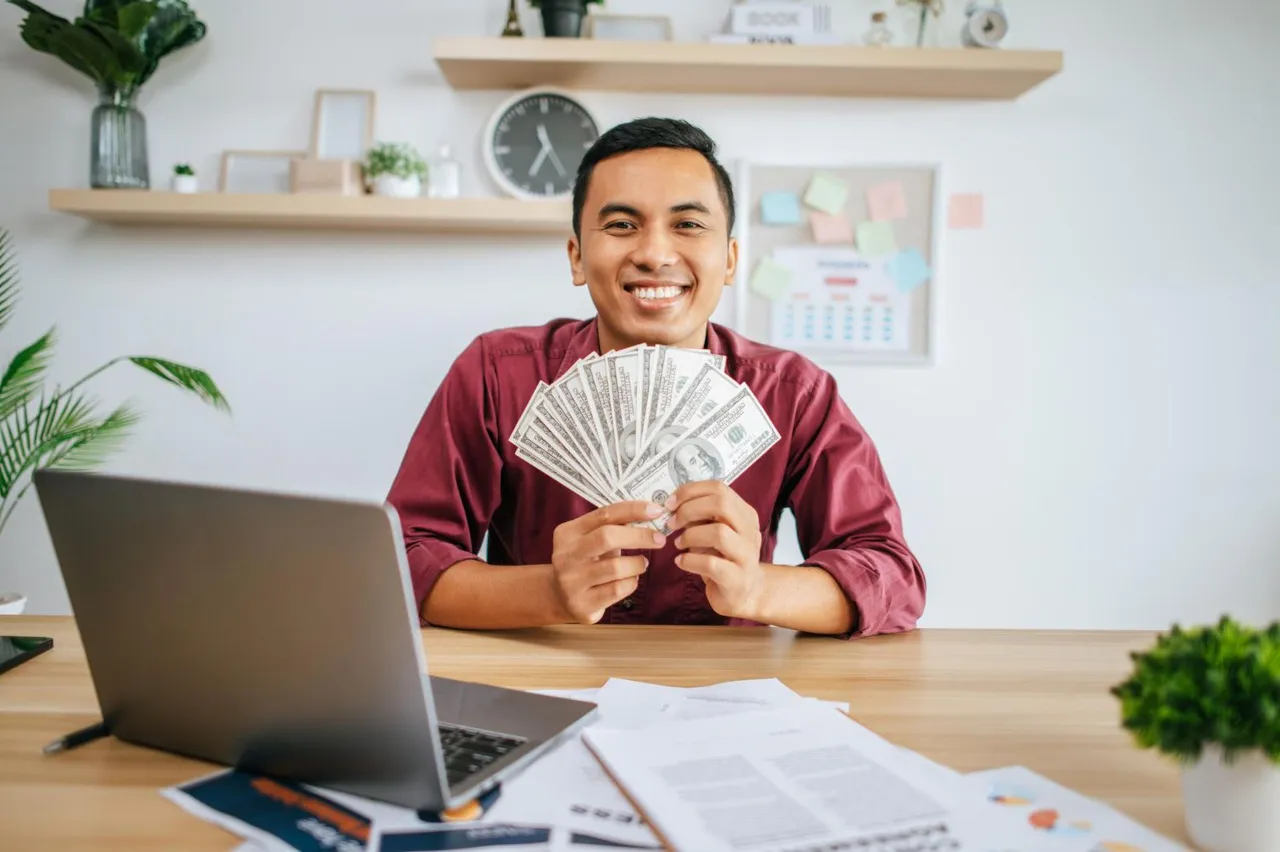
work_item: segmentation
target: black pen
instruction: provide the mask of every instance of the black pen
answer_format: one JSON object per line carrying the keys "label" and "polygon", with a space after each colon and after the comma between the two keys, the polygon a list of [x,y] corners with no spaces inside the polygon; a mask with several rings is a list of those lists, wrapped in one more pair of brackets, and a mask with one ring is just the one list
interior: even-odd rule
{"label": "black pen", "polygon": [[46,745],[43,750],[43,754],[52,754],[71,749],[100,738],[105,737],[108,733],[105,722],[99,722],[66,735]]}

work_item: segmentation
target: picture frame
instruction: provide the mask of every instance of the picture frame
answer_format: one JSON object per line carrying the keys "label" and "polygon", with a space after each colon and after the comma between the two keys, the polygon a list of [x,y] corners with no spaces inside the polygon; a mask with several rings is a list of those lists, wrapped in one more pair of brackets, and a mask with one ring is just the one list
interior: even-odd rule
{"label": "picture frame", "polygon": [[369,90],[347,89],[318,89],[315,94],[309,155],[314,159],[363,161],[374,140],[377,101],[376,92]]}
{"label": "picture frame", "polygon": [[673,28],[671,18],[667,16],[655,15],[632,15],[605,13],[593,14],[587,16],[584,22],[584,37],[600,40],[643,41],[673,41]]}
{"label": "picture frame", "polygon": [[305,151],[227,150],[222,153],[217,191],[224,193],[287,194],[291,191],[291,169],[293,160],[307,155]]}

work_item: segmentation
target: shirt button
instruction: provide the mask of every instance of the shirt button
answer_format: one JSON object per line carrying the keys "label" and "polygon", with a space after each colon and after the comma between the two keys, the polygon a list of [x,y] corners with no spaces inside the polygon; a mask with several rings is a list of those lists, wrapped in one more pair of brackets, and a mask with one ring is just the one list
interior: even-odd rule
{"label": "shirt button", "polygon": [[627,610],[631,610],[634,605],[634,601],[632,598],[628,597],[621,602],[623,608]]}

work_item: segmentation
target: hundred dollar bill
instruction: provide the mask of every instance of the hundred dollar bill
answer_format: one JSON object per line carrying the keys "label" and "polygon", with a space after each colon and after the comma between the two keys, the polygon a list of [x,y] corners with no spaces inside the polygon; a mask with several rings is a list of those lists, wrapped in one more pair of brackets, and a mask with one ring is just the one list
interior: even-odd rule
{"label": "hundred dollar bill", "polygon": [[612,420],[616,426],[616,443],[615,466],[620,473],[629,467],[639,448],[638,444],[636,395],[639,381],[640,352],[637,347],[606,356],[608,394]]}
{"label": "hundred dollar bill", "polygon": [[623,474],[624,478],[630,476],[639,467],[644,465],[649,459],[666,451],[686,432],[711,415],[728,402],[742,386],[709,362],[704,364],[676,403],[650,430],[650,434],[639,455]]}
{"label": "hundred dollar bill", "polygon": [[596,478],[590,465],[583,460],[580,449],[576,448],[574,439],[557,417],[553,415],[553,402],[549,397],[550,388],[545,382],[540,382],[511,435],[511,443],[521,450],[539,446],[538,440],[554,449],[567,465],[587,480],[597,495],[608,493],[607,485]]}
{"label": "hundred dollar bill", "polygon": [[641,447],[646,442],[645,433],[647,405],[656,353],[656,347],[646,346],[640,352],[640,366],[638,388],[638,393],[636,401],[637,410],[636,415],[638,443]]}
{"label": "hundred dollar bill", "polygon": [[597,425],[597,419],[592,412],[592,405],[581,370],[587,364],[596,359],[582,359],[551,386],[550,399],[555,401],[566,416],[566,428],[573,434],[584,449],[584,457],[590,460],[592,469],[603,482],[613,480],[612,473],[604,461],[605,455],[604,438]]}
{"label": "hundred dollar bill", "polygon": [[677,347],[659,346],[656,353],[651,385],[646,406],[644,432],[647,440],[652,430],[663,416],[671,409],[687,385],[698,373],[704,364],[711,363],[723,371],[725,356],[713,354],[706,350],[690,350]]}
{"label": "hundred dollar bill", "polygon": [[613,409],[609,400],[608,371],[608,357],[580,363],[573,368],[580,373],[587,392],[589,402],[590,414],[603,440],[603,454],[604,471],[611,481],[617,481],[621,472],[616,465],[618,431],[613,418]]}
{"label": "hundred dollar bill", "polygon": [[[654,456],[623,481],[621,489],[633,499],[663,503],[683,483],[713,479],[731,483],[744,471],[780,439],[780,434],[748,386],[741,386],[729,400],[710,416],[691,429],[663,453]],[[652,524],[665,534],[670,534],[668,512]]]}

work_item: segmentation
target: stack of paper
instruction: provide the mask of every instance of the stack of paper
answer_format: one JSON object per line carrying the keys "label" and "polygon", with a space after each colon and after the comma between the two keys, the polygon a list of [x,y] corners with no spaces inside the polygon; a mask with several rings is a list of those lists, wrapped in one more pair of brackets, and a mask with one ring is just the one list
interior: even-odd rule
{"label": "stack of paper", "polygon": [[[731,483],[781,437],[752,391],[724,374],[725,357],[703,350],[641,345],[601,356],[591,354],[575,364],[552,384],[540,382],[510,437],[517,455],[593,505],[601,506],[621,501],[649,500],[660,505],[684,482],[713,479]],[[653,527],[668,533],[665,516],[652,522]]]}

